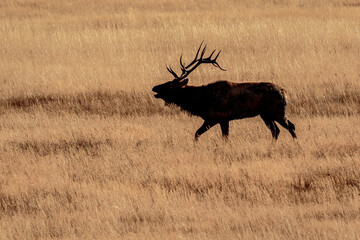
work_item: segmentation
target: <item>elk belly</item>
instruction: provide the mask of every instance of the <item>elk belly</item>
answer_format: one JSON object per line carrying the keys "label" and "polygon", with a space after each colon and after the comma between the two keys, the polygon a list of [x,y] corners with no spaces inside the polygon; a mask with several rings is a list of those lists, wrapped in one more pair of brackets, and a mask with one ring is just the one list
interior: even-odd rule
{"label": "elk belly", "polygon": [[230,112],[226,112],[212,111],[210,110],[208,115],[209,119],[216,121],[227,120],[229,120],[231,117],[232,113]]}

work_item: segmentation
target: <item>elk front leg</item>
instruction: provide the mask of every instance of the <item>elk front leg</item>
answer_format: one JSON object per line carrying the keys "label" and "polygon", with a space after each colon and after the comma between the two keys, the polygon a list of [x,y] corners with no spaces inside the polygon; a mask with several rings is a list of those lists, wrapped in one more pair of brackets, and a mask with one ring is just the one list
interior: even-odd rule
{"label": "elk front leg", "polygon": [[222,136],[226,139],[228,139],[229,131],[229,121],[225,121],[220,123],[222,134]]}
{"label": "elk front leg", "polygon": [[196,131],[195,137],[195,141],[197,141],[199,136],[201,135],[213,126],[216,124],[205,121],[201,127]]}

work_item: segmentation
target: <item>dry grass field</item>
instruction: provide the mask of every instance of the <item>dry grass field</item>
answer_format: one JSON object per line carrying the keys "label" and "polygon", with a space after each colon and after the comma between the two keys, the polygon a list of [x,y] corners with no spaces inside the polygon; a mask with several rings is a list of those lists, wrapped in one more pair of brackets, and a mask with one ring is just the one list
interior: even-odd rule
{"label": "dry grass field", "polygon": [[[360,4],[358,0],[274,0],[211,1],[163,0],[158,1],[74,0],[57,1],[37,0],[1,0],[0,8],[0,239],[355,239],[360,239]],[[202,66],[190,76],[190,85],[201,85],[223,79],[236,82],[269,81],[284,87],[289,95],[288,115],[297,127],[298,139],[294,141],[283,127],[276,143],[272,141],[270,132],[259,117],[230,122],[230,141],[223,141],[218,125],[201,136],[197,143],[193,142],[194,133],[203,121],[199,118],[189,116],[178,109],[164,106],[163,101],[154,98],[151,88],[155,85],[172,79],[165,67],[169,63],[179,73],[179,57],[183,52],[185,62],[191,61],[202,39],[209,43],[209,48],[223,50],[218,61],[227,71],[223,72],[211,66]]]}

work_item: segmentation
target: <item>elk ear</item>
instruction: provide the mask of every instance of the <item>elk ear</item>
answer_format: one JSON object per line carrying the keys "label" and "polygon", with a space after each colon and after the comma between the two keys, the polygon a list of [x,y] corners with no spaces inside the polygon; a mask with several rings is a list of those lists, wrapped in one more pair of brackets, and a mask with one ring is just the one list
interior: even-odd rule
{"label": "elk ear", "polygon": [[180,87],[183,87],[187,85],[188,83],[188,79],[187,78],[183,80],[180,82]]}

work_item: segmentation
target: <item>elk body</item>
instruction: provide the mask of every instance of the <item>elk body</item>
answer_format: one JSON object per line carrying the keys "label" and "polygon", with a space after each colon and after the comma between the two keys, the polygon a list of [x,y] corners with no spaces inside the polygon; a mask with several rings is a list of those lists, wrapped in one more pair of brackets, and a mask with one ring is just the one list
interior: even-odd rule
{"label": "elk body", "polygon": [[296,138],[295,127],[286,117],[286,94],[285,90],[274,84],[269,82],[264,82],[234,83],[226,81],[220,81],[203,86],[188,86],[188,81],[187,76],[202,63],[210,63],[224,71],[216,61],[221,51],[212,59],[215,49],[208,58],[204,58],[206,45],[201,52],[201,44],[194,59],[190,64],[185,67],[180,57],[180,61],[182,73],[179,77],[171,68],[167,68],[170,73],[175,77],[174,80],[155,86],[152,90],[156,93],[154,97],[163,99],[166,104],[174,104],[193,115],[201,117],[204,121],[203,125],[196,131],[195,140],[202,134],[215,125],[220,124],[222,134],[226,139],[229,134],[229,121],[239,119],[254,117],[259,115],[270,130],[274,139],[276,140],[280,132],[276,122],[289,131],[293,138]]}

